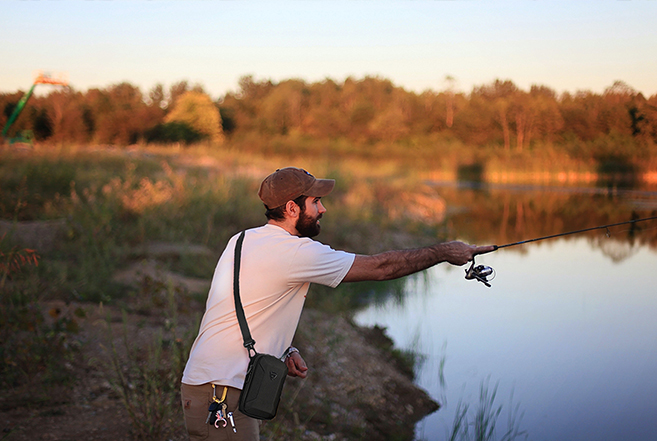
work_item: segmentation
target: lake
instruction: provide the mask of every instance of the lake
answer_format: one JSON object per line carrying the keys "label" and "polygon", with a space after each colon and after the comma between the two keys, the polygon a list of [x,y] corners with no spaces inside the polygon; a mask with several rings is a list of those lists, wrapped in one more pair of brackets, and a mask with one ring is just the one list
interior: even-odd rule
{"label": "lake", "polygon": [[[422,357],[415,381],[444,406],[417,424],[415,438],[430,440],[450,439],[456,415],[464,412],[469,426],[469,437],[460,432],[454,439],[473,439],[475,415],[496,391],[490,410],[501,406],[493,439],[501,440],[510,425],[523,433],[514,439],[545,440],[657,440],[657,255],[656,244],[657,221],[648,221],[501,249],[476,258],[477,263],[492,266],[496,273],[490,288],[476,281],[464,279],[465,269],[442,264],[406,280],[402,298],[392,295],[354,314],[357,324],[384,326],[397,347],[415,352]],[[456,212],[449,224],[456,237],[479,244],[502,244],[589,227],[656,215],[657,194],[645,191],[611,191],[591,189],[509,188],[467,188],[456,186],[437,186],[436,190]]]}

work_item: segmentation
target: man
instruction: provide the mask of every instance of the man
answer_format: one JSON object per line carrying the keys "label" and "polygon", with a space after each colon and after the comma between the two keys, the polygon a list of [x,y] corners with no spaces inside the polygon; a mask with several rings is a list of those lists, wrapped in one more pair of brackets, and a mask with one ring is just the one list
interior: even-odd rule
{"label": "man", "polygon": [[[287,167],[272,173],[261,184],[259,196],[266,208],[267,224],[246,231],[241,257],[240,294],[247,321],[258,352],[284,357],[290,376],[306,377],[308,368],[297,350],[290,347],[310,283],[318,283],[332,287],[344,282],[394,279],[421,271],[441,262],[462,266],[478,254],[493,251],[493,246],[473,246],[460,242],[442,243],[420,249],[390,251],[374,255],[358,255],[336,250],[311,239],[321,231],[320,220],[326,211],[320,199],[333,191],[335,180],[317,179],[301,168]],[[187,429],[192,440],[217,440],[222,439],[259,440],[259,422],[240,413],[237,407],[249,360],[235,312],[233,289],[234,252],[237,239],[236,234],[229,241],[218,263],[214,274],[198,336],[192,347],[182,380],[182,401]],[[209,405],[213,399],[224,402],[231,413],[231,424],[218,428],[206,423]]]}

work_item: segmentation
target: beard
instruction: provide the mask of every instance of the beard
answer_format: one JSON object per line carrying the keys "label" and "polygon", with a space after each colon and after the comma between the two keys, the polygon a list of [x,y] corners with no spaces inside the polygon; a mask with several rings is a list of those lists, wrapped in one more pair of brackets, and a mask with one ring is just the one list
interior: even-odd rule
{"label": "beard", "polygon": [[321,227],[318,221],[323,216],[320,214],[314,218],[308,215],[304,212],[302,212],[299,217],[296,224],[296,228],[299,233],[300,237],[306,237],[311,238],[316,236],[320,233]]}

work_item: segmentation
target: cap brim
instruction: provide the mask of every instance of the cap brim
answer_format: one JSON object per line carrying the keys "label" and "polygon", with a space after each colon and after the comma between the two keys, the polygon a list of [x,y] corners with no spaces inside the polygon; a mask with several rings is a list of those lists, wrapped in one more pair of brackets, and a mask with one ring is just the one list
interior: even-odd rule
{"label": "cap brim", "polygon": [[335,184],[335,180],[331,179],[316,179],[312,186],[304,193],[306,196],[315,197],[322,197],[328,195],[334,188]]}

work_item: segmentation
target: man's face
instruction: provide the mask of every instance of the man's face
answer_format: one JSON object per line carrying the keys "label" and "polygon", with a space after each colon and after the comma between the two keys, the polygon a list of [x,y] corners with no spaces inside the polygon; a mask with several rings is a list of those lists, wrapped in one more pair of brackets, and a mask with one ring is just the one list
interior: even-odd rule
{"label": "man's face", "polygon": [[314,198],[308,197],[305,202],[305,209],[301,212],[296,224],[296,228],[299,233],[300,237],[307,237],[311,238],[317,236],[320,232],[321,228],[319,219],[321,219],[326,210],[322,204],[320,198]]}

